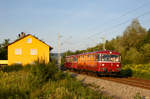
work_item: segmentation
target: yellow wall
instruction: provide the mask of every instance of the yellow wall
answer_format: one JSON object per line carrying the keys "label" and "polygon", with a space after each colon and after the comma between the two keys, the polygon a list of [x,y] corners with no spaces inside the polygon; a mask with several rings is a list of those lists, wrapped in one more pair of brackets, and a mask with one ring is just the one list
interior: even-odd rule
{"label": "yellow wall", "polygon": [[[33,63],[35,61],[39,59],[40,60],[45,60],[46,63],[50,62],[49,61],[49,46],[40,41],[31,35],[28,36],[8,46],[8,65],[14,64],[16,63],[20,63],[20,61],[22,65]],[[20,55],[15,55],[15,50],[16,48],[19,49],[21,48],[22,50],[22,54]],[[31,49],[37,49],[37,55],[31,55],[30,52]],[[30,38],[32,39],[32,42],[31,43],[27,43],[27,39]]]}
{"label": "yellow wall", "polygon": [[0,64],[8,64],[8,60],[0,60]]}

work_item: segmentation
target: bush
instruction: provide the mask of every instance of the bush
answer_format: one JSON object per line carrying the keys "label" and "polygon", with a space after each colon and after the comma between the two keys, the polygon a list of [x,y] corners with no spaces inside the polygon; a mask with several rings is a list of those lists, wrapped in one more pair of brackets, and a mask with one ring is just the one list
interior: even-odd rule
{"label": "bush", "polygon": [[9,72],[18,71],[23,69],[23,66],[18,64],[14,64],[10,66],[8,66],[8,65],[1,68],[2,71],[5,72]]}
{"label": "bush", "polygon": [[150,64],[143,64],[135,65],[131,64],[133,65],[125,65],[123,68],[122,74],[126,74],[124,75],[129,74],[131,74],[132,77],[136,77],[146,79],[150,79]]}
{"label": "bush", "polygon": [[58,69],[56,65],[52,63],[47,64],[41,63],[40,63],[33,65],[30,69],[30,71],[38,80],[43,82],[44,80],[44,82],[49,80],[49,79],[53,80],[57,79],[55,77],[57,76],[54,76],[58,73]]}
{"label": "bush", "polygon": [[120,73],[122,75],[120,76],[127,77],[131,77],[132,75],[132,70],[129,68],[125,68],[127,69],[122,69]]}

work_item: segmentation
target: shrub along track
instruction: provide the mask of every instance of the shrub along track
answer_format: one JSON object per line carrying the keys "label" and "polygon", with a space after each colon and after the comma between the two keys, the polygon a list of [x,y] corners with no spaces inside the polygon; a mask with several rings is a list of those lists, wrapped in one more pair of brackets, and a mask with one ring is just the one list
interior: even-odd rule
{"label": "shrub along track", "polygon": [[[137,87],[140,87],[141,88],[150,90],[150,80],[146,80],[138,78],[126,77],[122,77],[112,76],[110,75],[106,77],[105,75],[101,76],[102,77],[95,75],[97,74],[82,72],[80,72],[81,74],[94,77],[98,79],[108,80],[109,81],[113,81],[119,83],[125,84]],[[77,74],[80,74],[78,72],[72,71],[70,72],[73,72]]]}

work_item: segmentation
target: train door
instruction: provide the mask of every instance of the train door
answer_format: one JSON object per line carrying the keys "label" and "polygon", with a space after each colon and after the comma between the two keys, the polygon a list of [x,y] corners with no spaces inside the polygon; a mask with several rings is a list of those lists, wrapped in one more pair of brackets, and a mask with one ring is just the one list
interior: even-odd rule
{"label": "train door", "polygon": [[97,61],[96,57],[97,59],[96,54],[93,54],[93,70],[96,71],[97,71],[97,62],[96,59]]}
{"label": "train door", "polygon": [[104,71],[104,72],[108,72],[112,71],[112,64],[110,54],[102,54],[102,67]]}
{"label": "train door", "polygon": [[98,72],[102,72],[103,71],[101,65],[101,54],[97,53],[96,56],[97,57],[96,59],[97,65],[97,69],[96,67],[97,71]]}
{"label": "train door", "polygon": [[73,57],[72,58],[72,68],[77,69],[77,57],[75,56]]}
{"label": "train door", "polygon": [[100,72],[106,72],[111,70],[111,66],[110,55],[108,54],[97,54],[97,71]]}

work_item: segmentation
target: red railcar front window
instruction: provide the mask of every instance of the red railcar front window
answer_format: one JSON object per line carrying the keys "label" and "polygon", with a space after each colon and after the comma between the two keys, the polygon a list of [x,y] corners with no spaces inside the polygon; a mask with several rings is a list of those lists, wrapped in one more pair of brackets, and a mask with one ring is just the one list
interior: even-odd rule
{"label": "red railcar front window", "polygon": [[116,62],[120,62],[120,56],[118,55],[110,55],[111,57],[111,61]]}
{"label": "red railcar front window", "polygon": [[116,62],[120,62],[120,55],[114,55],[110,54],[112,55],[108,54],[99,54],[97,57],[98,62],[99,61],[103,61]]}
{"label": "red railcar front window", "polygon": [[111,61],[111,59],[110,55],[106,54],[102,54],[102,61]]}

